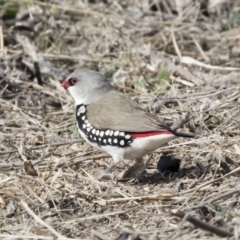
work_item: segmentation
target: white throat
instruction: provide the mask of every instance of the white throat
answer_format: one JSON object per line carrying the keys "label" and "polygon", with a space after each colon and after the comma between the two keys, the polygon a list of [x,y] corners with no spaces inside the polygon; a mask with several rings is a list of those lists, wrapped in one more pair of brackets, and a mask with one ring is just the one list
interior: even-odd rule
{"label": "white throat", "polygon": [[75,102],[75,105],[86,104],[87,104],[86,102],[88,97],[88,93],[83,92],[79,91],[78,90],[78,89],[73,87],[69,87],[68,90],[70,94],[73,98]]}
{"label": "white throat", "polygon": [[87,105],[88,104],[87,99],[87,97],[82,98],[78,97],[79,98],[74,98],[76,107],[78,105],[84,104],[85,105]]}

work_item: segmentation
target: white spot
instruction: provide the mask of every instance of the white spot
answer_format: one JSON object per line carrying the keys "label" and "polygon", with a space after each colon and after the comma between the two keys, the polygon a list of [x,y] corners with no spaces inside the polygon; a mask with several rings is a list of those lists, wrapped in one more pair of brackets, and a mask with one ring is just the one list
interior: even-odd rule
{"label": "white spot", "polygon": [[107,130],[105,133],[106,137],[107,136],[110,134],[110,130]]}
{"label": "white spot", "polygon": [[99,130],[97,130],[96,133],[97,137],[99,134]]}
{"label": "white spot", "polygon": [[86,116],[84,114],[82,117],[82,120],[85,120]]}
{"label": "white spot", "polygon": [[87,127],[90,127],[92,125],[89,123],[87,123]]}
{"label": "white spot", "polygon": [[104,131],[101,131],[100,134],[101,137],[105,136],[104,135]]}
{"label": "white spot", "polygon": [[90,135],[90,138],[92,138],[92,135]]}
{"label": "white spot", "polygon": [[84,130],[86,128],[86,124],[84,124],[82,126]]}
{"label": "white spot", "polygon": [[92,128],[87,128],[88,133],[91,129]]}
{"label": "white spot", "polygon": [[96,141],[96,137],[94,137],[95,142]]}
{"label": "white spot", "polygon": [[105,140],[104,138],[103,143],[106,143],[106,139]]}
{"label": "white spot", "polygon": [[119,136],[123,136],[124,138],[125,134],[124,132],[120,132]]}
{"label": "white spot", "polygon": [[119,135],[119,131],[115,131],[114,134],[114,136],[118,136]]}
{"label": "white spot", "polygon": [[127,139],[130,139],[131,137],[132,136],[128,134],[124,137]]}
{"label": "white spot", "polygon": [[114,139],[113,141],[116,145],[118,143],[118,139]]}
{"label": "white spot", "polygon": [[77,116],[79,116],[82,112],[83,114],[86,110],[84,106],[82,106],[78,109]]}
{"label": "white spot", "polygon": [[89,123],[88,120],[83,121],[86,123],[84,124],[88,124]]}
{"label": "white spot", "polygon": [[96,130],[94,129],[92,129],[92,133],[95,134],[96,132]]}
{"label": "white spot", "polygon": [[108,142],[111,143],[112,141],[111,137],[110,139],[109,137]]}
{"label": "white spot", "polygon": [[121,140],[120,143],[121,146],[124,146],[125,142],[124,140]]}
{"label": "white spot", "polygon": [[115,131],[110,131],[110,134],[108,135],[112,136],[114,132]]}
{"label": "white spot", "polygon": [[101,141],[101,137],[99,137],[98,140]]}

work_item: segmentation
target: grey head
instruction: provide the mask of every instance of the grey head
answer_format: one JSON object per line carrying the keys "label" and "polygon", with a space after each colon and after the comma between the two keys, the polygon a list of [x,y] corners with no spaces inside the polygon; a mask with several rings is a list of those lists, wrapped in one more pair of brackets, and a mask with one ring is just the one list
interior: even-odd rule
{"label": "grey head", "polygon": [[66,89],[67,89],[75,101],[75,105],[83,104],[87,105],[98,101],[99,100],[109,92],[115,90],[114,88],[109,82],[105,76],[98,72],[88,69],[78,69],[73,72],[63,81],[61,85]]}

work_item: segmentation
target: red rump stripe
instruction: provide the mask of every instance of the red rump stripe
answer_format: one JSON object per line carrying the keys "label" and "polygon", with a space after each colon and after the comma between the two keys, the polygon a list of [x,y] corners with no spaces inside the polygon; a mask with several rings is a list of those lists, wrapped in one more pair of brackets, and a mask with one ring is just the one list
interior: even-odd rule
{"label": "red rump stripe", "polygon": [[173,134],[172,132],[168,131],[159,131],[157,132],[143,132],[131,133],[131,136],[134,138],[141,138],[153,136],[158,135],[159,135]]}

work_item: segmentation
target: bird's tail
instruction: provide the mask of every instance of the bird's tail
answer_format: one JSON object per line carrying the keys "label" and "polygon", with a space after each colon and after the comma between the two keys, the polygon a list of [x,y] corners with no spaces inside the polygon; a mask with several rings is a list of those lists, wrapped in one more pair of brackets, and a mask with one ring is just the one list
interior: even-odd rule
{"label": "bird's tail", "polygon": [[195,134],[191,133],[187,133],[177,132],[173,130],[168,126],[166,125],[162,125],[161,123],[161,127],[164,128],[169,131],[173,133],[175,136],[180,137],[192,138],[195,137]]}
{"label": "bird's tail", "polygon": [[196,136],[192,133],[187,133],[177,132],[173,132],[174,135],[178,137],[185,137],[192,138]]}

